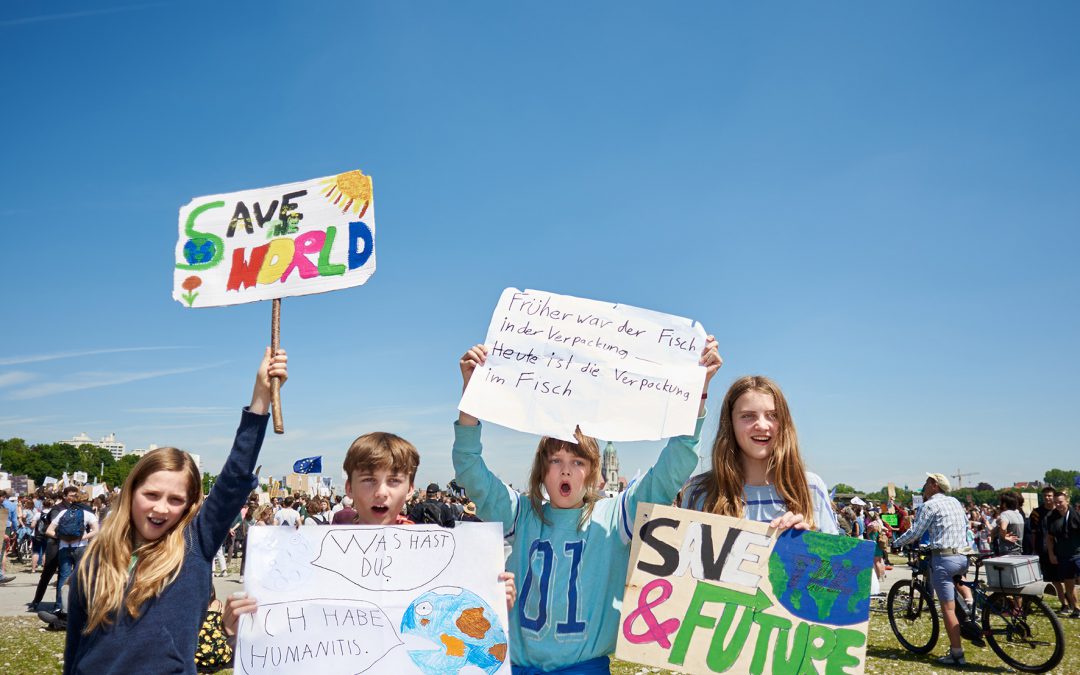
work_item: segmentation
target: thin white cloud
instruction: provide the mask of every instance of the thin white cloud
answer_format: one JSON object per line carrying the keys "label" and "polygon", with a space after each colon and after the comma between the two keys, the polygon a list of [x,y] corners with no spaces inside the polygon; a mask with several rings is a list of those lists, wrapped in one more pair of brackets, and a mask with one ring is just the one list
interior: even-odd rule
{"label": "thin white cloud", "polygon": [[160,415],[212,416],[227,415],[237,414],[238,408],[225,406],[165,406],[163,407],[133,408],[125,411],[131,413],[142,413]]}
{"label": "thin white cloud", "polygon": [[82,390],[122,384],[154,378],[200,371],[221,366],[227,361],[197,367],[127,373],[103,372],[89,372],[75,373],[67,381],[55,381],[45,382],[14,391],[6,398],[18,400],[36,398]]}
{"label": "thin white cloud", "polygon": [[6,427],[23,426],[37,423],[55,418],[55,416],[39,416],[31,417],[10,416],[6,417],[0,417],[0,427]]}
{"label": "thin white cloud", "polygon": [[182,346],[161,346],[157,347],[135,347],[77,351],[55,352],[54,353],[0,358],[0,366],[5,366],[48,361],[67,358],[73,358],[106,354],[134,352],[184,349],[189,348]]}
{"label": "thin white cloud", "polygon": [[0,374],[0,387],[12,386],[26,382],[34,378],[35,374],[23,371],[14,371]]}
{"label": "thin white cloud", "polygon": [[58,21],[119,12],[133,11],[160,6],[166,3],[148,3],[144,4],[124,6],[54,14],[49,14],[25,17],[0,21],[0,27],[20,25],[54,21]]}

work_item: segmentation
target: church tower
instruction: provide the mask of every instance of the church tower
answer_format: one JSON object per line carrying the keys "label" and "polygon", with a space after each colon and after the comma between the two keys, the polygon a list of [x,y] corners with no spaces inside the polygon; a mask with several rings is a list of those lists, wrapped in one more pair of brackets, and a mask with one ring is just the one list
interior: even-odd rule
{"label": "church tower", "polygon": [[609,440],[603,452],[601,471],[605,482],[604,491],[616,492],[620,492],[619,471],[619,462],[616,450],[614,444]]}

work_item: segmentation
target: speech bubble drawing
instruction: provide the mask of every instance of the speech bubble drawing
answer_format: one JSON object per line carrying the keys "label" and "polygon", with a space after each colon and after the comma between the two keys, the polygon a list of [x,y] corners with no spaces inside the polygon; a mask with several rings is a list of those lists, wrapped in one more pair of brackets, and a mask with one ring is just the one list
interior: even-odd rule
{"label": "speech bubble drawing", "polygon": [[234,663],[242,673],[296,673],[300,672],[359,673],[367,671],[394,648],[402,644],[391,620],[381,608],[370,602],[359,600],[313,599],[260,605],[255,615],[241,615]]}
{"label": "speech bubble drawing", "polygon": [[293,530],[284,541],[280,536],[269,536],[280,532],[283,528],[252,528],[249,534],[248,545],[256,555],[251,555],[249,564],[247,572],[250,577],[257,580],[259,585],[275,591],[285,591],[301,587],[313,574],[310,563],[315,554],[314,547],[300,530]]}
{"label": "speech bubble drawing", "polygon": [[336,573],[363,589],[393,591],[414,590],[438,577],[449,564],[454,555],[455,541],[452,531],[434,526],[389,527],[353,526],[328,531],[323,538],[318,557],[310,565]]}

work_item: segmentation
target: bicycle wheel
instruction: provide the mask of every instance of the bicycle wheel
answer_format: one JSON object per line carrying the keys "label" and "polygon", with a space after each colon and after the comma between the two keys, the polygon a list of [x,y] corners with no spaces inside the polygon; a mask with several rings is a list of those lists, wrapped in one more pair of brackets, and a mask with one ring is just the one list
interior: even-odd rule
{"label": "bicycle wheel", "polygon": [[897,583],[890,589],[887,600],[887,609],[890,625],[897,639],[907,650],[920,655],[929,653],[935,647],[939,633],[939,619],[933,598],[929,596],[924,585],[910,580],[906,580]]}
{"label": "bicycle wheel", "polygon": [[983,613],[983,626],[989,646],[1006,664],[1025,672],[1040,673],[1048,671],[1058,665],[1063,656],[1065,647],[1063,630],[1058,618],[1041,598],[996,592],[990,595]]}

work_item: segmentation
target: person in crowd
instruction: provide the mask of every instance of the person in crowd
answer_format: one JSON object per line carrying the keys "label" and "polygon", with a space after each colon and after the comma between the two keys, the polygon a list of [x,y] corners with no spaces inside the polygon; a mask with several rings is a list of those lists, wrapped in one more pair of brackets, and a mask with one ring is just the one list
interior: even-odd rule
{"label": "person in crowd", "polygon": [[[629,544],[637,506],[641,502],[668,504],[697,465],[699,440],[709,382],[721,364],[715,340],[709,335],[700,362],[706,369],[695,434],[670,439],[653,468],[613,499],[600,499],[597,489],[600,470],[600,453],[597,440],[576,430],[576,444],[549,437],[541,438],[533,460],[528,495],[523,497],[498,478],[482,460],[480,420],[467,413],[459,411],[452,454],[456,484],[464,488],[475,503],[478,516],[485,521],[502,523],[507,542],[513,544],[506,566],[527,582],[521,591],[522,600],[510,617],[511,652],[515,669],[527,672],[607,673],[620,622],[618,604],[624,592],[624,575],[611,570],[625,570],[629,560]],[[478,366],[486,362],[488,347],[477,344],[465,352],[459,362],[464,389]]]}
{"label": "person in crowd", "polygon": [[438,484],[432,482],[427,488],[425,500],[418,503],[408,512],[409,517],[414,523],[431,524],[437,524],[444,527],[454,527],[455,519],[449,506],[442,501]]}
{"label": "person in crowd", "polygon": [[460,520],[463,522],[482,522],[482,520],[477,516],[475,503],[468,501],[463,507],[463,512]]}
{"label": "person in crowd", "polygon": [[[950,652],[937,660],[940,665],[962,666],[967,665],[961,640],[960,624],[955,607],[957,587],[953,580],[954,576],[966,574],[969,560],[961,551],[966,545],[967,514],[959,501],[949,495],[951,485],[946,477],[939,473],[928,473],[922,491],[924,501],[911,528],[894,542],[900,547],[917,541],[925,533],[929,533],[928,547],[932,550],[931,563],[931,582],[941,607],[946,631],[950,641]],[[960,592],[962,597],[969,605],[972,601],[969,588],[961,585]],[[967,616],[973,616],[969,610]]]}
{"label": "person in crowd", "polygon": [[1021,499],[1020,495],[1014,492],[1003,492],[1000,496],[1000,509],[994,534],[993,548],[996,555],[1020,555],[1022,551],[1022,540],[1024,539],[1025,523],[1023,516],[1019,513],[1018,509]]}
{"label": "person in crowd", "polygon": [[1063,584],[1064,602],[1060,613],[1071,618],[1080,618],[1080,608],[1077,603],[1076,585],[1080,572],[1080,513],[1069,505],[1069,495],[1062,491],[1055,491],[1055,512],[1047,519],[1047,531],[1046,546],[1050,563],[1056,567],[1057,575]]}
{"label": "person in crowd", "polygon": [[329,521],[326,515],[323,511],[323,501],[317,498],[313,498],[308,500],[306,507],[307,509],[307,516],[302,523],[306,526],[315,525],[328,525]]}
{"label": "person in crowd", "polygon": [[1032,513],[1029,517],[1029,529],[1032,540],[1032,549],[1034,554],[1038,555],[1044,581],[1051,584],[1060,603],[1060,609],[1064,610],[1068,605],[1065,596],[1064,586],[1057,573],[1057,565],[1051,564],[1047,544],[1047,529],[1049,520],[1055,512],[1055,488],[1048,486],[1041,490],[1041,503]]}
{"label": "person in crowd", "polygon": [[47,535],[58,540],[57,558],[59,574],[56,589],[55,615],[38,615],[48,623],[66,624],[67,618],[64,589],[75,573],[78,564],[90,543],[99,531],[99,522],[90,505],[80,502],[80,488],[68,485],[63,491],[65,509],[49,523]]}
{"label": "person in crowd", "polygon": [[353,507],[353,501],[351,497],[346,495],[341,502],[342,507],[338,512],[334,513],[332,520],[332,525],[347,524],[351,524],[355,522],[357,513]]}
{"label": "person in crowd", "polygon": [[283,499],[282,504],[282,508],[275,513],[274,518],[274,525],[283,526],[299,527],[301,521],[301,517],[298,511],[293,508],[295,500],[290,496]]}
{"label": "person in crowd", "polygon": [[230,523],[257,482],[254,471],[267,426],[272,377],[284,383],[288,376],[284,349],[272,354],[267,348],[258,370],[250,404],[244,411],[231,451],[209,496],[202,501],[202,477],[191,455],[175,448],[160,448],[148,453],[136,463],[124,483],[116,509],[83,557],[71,595],[64,660],[64,673],[115,674],[145,672],[150,663],[154,672],[194,673],[197,635],[207,608],[211,578],[211,559],[225,539]]}

